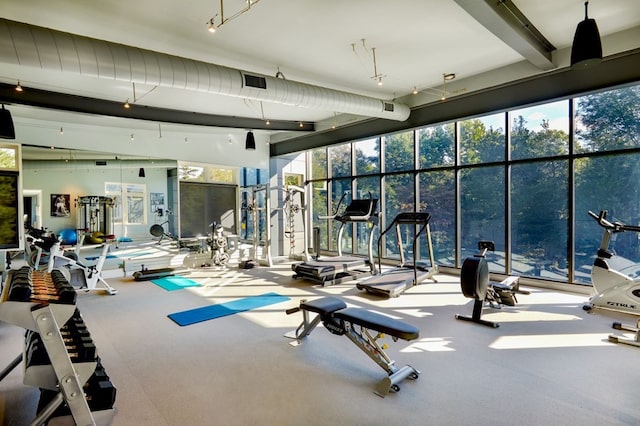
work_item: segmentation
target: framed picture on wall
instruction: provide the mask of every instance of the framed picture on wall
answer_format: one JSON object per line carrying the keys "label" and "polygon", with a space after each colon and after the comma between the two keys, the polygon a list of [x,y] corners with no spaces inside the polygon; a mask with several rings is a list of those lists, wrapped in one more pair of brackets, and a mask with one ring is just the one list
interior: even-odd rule
{"label": "framed picture on wall", "polygon": [[50,205],[51,207],[51,211],[50,215],[53,217],[70,217],[70,194],[51,194],[51,201]]}
{"label": "framed picture on wall", "polygon": [[150,197],[151,209],[152,214],[159,216],[163,216],[165,213],[165,206],[164,193],[150,193]]}

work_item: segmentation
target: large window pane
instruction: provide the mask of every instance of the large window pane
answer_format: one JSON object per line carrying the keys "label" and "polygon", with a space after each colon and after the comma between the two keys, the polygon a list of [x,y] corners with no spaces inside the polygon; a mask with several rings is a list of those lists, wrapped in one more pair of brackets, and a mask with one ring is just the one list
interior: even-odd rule
{"label": "large window pane", "polygon": [[454,165],[455,161],[455,127],[454,122],[442,125],[424,128],[417,131],[418,142],[419,146],[418,168],[427,168]]}
{"label": "large window pane", "polygon": [[344,145],[334,146],[328,149],[331,167],[331,177],[343,177],[352,175],[351,164],[351,144],[342,144]]}
{"label": "large window pane", "polygon": [[568,154],[569,114],[569,101],[561,101],[512,111],[508,114],[511,121],[511,155],[513,159],[544,157]]}
{"label": "large window pane", "polygon": [[505,200],[504,185],[505,179],[504,166],[494,166],[481,168],[465,169],[460,173],[461,209],[461,259],[477,254],[478,241],[483,240],[494,241],[496,248],[495,253],[490,254],[487,258],[491,271],[504,273],[506,268],[504,260],[505,254]]}
{"label": "large window pane", "polygon": [[576,99],[575,152],[596,152],[640,147],[640,85],[589,95]]}
{"label": "large window pane", "polygon": [[460,122],[460,158],[461,164],[478,164],[490,162],[503,161],[505,158],[505,135],[504,126],[505,114],[501,113],[463,121]]}
{"label": "large window pane", "polygon": [[566,280],[568,276],[568,190],[568,162],[563,160],[512,165],[511,208],[512,225],[511,229],[512,249],[512,272],[518,275],[525,275],[557,280]]}
{"label": "large window pane", "polygon": [[314,247],[316,253],[320,250],[329,250],[328,221],[325,219],[321,219],[321,217],[329,215],[328,208],[327,185],[327,181],[311,182],[311,204],[313,209],[312,214],[312,230],[317,227],[319,234],[319,247]]}
{"label": "large window pane", "polygon": [[[603,230],[595,221],[588,216],[588,210],[597,214],[602,210],[607,210],[609,217],[618,217],[622,222],[632,225],[640,225],[640,155],[636,153],[611,155],[578,159],[575,163],[576,184],[575,195],[576,215],[575,251],[575,266],[576,282],[590,283],[590,268],[599,245]],[[613,247],[617,255],[634,263],[640,263],[640,234],[631,232],[616,233]]]}
{"label": "large window pane", "polygon": [[[385,200],[384,222],[382,227],[386,228],[400,212],[414,212],[414,196],[415,192],[414,185],[414,174],[400,174],[398,175],[384,176]],[[383,257],[394,258],[399,258],[399,255],[395,233],[389,232],[390,237],[385,239],[382,243],[383,245]]]}
{"label": "large window pane", "polygon": [[380,139],[378,138],[356,142],[352,145],[355,151],[356,167],[356,176],[365,175],[375,173],[379,173],[380,169]]}
{"label": "large window pane", "polygon": [[311,163],[308,167],[309,169],[310,179],[320,179],[327,178],[327,148],[318,148],[311,151]]}
{"label": "large window pane", "polygon": [[[351,187],[351,179],[335,179],[331,181],[331,191],[332,195],[331,210],[332,214],[342,213],[352,200]],[[337,240],[339,230],[342,224],[336,220],[332,220],[333,225],[331,231],[329,246],[331,250],[337,250],[340,246],[345,254],[352,252],[352,233],[353,224],[349,223],[345,224],[341,242]]]}
{"label": "large window pane", "polygon": [[413,131],[410,131],[387,136],[383,137],[384,149],[384,168],[385,172],[405,171],[414,170],[414,135]]}
{"label": "large window pane", "polygon": [[[455,174],[453,170],[419,173],[419,211],[425,211],[431,214],[430,226],[436,264],[451,266],[455,266]],[[420,259],[428,259],[429,254],[426,237],[420,237]]]}
{"label": "large window pane", "polygon": [[[368,255],[368,239],[371,232],[373,232],[373,242],[372,247],[373,255],[377,257],[377,240],[380,233],[380,224],[362,223],[356,223],[356,254]],[[355,179],[356,189],[355,193],[357,198],[362,199],[366,199],[371,198],[380,200],[380,178],[376,176],[374,177],[363,177]],[[380,207],[380,203],[378,200],[378,211]]]}

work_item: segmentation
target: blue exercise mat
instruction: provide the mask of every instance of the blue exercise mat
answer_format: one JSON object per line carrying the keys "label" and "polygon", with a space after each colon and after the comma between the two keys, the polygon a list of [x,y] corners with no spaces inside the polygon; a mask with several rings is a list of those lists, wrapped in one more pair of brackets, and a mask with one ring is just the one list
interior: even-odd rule
{"label": "blue exercise mat", "polygon": [[184,326],[234,314],[265,306],[282,302],[289,300],[289,298],[275,293],[267,293],[262,295],[249,297],[225,303],[212,305],[185,311],[169,314],[168,317],[179,325]]}
{"label": "blue exercise mat", "polygon": [[168,291],[173,291],[178,290],[189,287],[200,286],[200,284],[190,279],[180,276],[170,276],[151,280],[151,282]]}

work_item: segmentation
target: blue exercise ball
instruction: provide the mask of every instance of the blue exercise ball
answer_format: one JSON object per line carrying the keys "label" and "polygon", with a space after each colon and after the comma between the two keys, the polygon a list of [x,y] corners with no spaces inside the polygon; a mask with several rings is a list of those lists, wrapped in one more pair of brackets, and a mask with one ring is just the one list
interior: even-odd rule
{"label": "blue exercise ball", "polygon": [[73,229],[64,229],[60,231],[59,235],[62,241],[61,241],[63,245],[74,245],[76,244],[78,239],[77,236],[77,231]]}

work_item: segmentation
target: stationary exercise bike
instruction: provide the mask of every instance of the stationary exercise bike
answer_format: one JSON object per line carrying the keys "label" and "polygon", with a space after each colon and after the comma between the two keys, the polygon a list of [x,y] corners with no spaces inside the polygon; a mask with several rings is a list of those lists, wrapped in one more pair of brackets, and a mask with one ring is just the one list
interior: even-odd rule
{"label": "stationary exercise bike", "polygon": [[[110,248],[109,243],[103,243],[100,255],[95,265],[86,265],[80,262],[76,252],[72,258],[66,254],[62,248],[60,238],[51,247],[47,270],[50,274],[53,269],[60,270],[69,283],[79,291],[103,290],[110,295],[114,295],[118,292],[108,284],[102,277],[102,270],[108,252]],[[116,241],[111,235],[110,241]],[[78,247],[81,247],[81,241]]]}
{"label": "stationary exercise bike", "polygon": [[[619,221],[607,221],[607,210],[602,210],[598,215],[589,210],[589,215],[604,228],[603,236],[591,272],[591,277],[593,293],[588,302],[583,306],[584,310],[589,311],[596,308],[636,315],[640,315],[640,280],[615,269],[612,265],[612,260],[616,254],[609,247],[612,235],[625,231],[640,232],[640,226],[627,225]],[[625,325],[619,322],[615,322],[611,325],[614,329],[634,333],[632,338],[616,335],[610,335],[608,339],[614,343],[621,343],[640,347],[640,318],[635,326]]]}
{"label": "stationary exercise bike", "polygon": [[486,255],[487,251],[495,251],[495,245],[493,241],[479,241],[478,245],[479,253],[464,260],[461,270],[461,288],[465,297],[474,299],[474,303],[473,312],[471,317],[456,314],[455,318],[461,320],[468,321],[495,328],[499,327],[499,323],[485,320],[481,318],[484,305],[487,304],[492,308],[497,309],[501,309],[503,305],[510,306],[514,306],[517,302],[516,293],[525,295],[531,293],[530,292],[519,289],[518,277],[511,276],[500,282],[491,282],[489,276],[489,268],[486,259]]}
{"label": "stationary exercise bike", "polygon": [[609,247],[613,234],[627,231],[640,232],[640,226],[627,225],[619,221],[607,221],[607,210],[602,210],[598,215],[589,210],[589,214],[604,230],[600,246],[591,271],[591,278],[593,293],[588,302],[582,308],[588,311],[595,308],[627,313],[640,316],[640,280],[613,268],[615,253]]}

